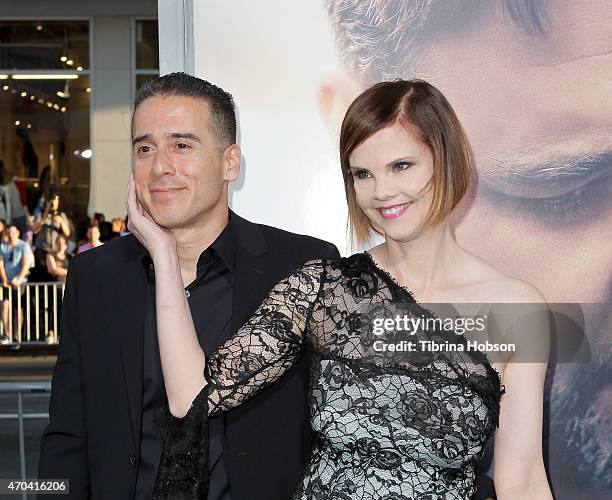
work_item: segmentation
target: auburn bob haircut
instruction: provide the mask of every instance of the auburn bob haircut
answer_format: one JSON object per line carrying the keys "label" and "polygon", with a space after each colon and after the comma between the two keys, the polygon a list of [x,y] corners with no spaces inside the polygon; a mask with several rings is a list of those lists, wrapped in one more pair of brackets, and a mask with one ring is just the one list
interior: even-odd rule
{"label": "auburn bob haircut", "polygon": [[432,203],[423,223],[422,230],[442,222],[458,204],[467,190],[473,165],[472,153],[464,130],[452,107],[440,91],[426,81],[414,79],[383,82],[373,85],[356,98],[349,107],[343,121],[340,136],[340,159],[349,213],[348,230],[354,244],[363,245],[370,239],[373,233],[381,234],[357,204],[352,174],[350,170],[349,158],[355,149],[379,130],[400,123],[410,132],[416,134],[418,140],[430,148],[433,158],[433,175],[424,190],[432,189]]}

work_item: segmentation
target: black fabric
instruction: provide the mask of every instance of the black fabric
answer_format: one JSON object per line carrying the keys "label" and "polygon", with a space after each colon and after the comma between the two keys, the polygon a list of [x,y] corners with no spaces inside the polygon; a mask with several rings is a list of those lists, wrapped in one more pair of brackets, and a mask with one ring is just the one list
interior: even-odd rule
{"label": "black fabric", "polygon": [[[181,420],[162,430],[166,433],[172,431],[172,448],[163,448],[158,480],[180,497],[186,491],[200,499],[206,497],[206,478],[202,476],[202,456],[197,460],[181,460],[186,465],[179,472],[167,458],[177,446],[185,450],[205,449],[206,434],[194,432],[192,414],[213,416],[233,409],[280,379],[302,356],[303,349],[312,353],[309,400],[311,424],[314,435],[311,459],[292,497],[297,500],[423,498],[446,500],[474,499],[477,489],[477,466],[487,443],[498,424],[500,400],[504,390],[499,376],[483,352],[469,350],[449,351],[382,352],[375,347],[381,339],[371,332],[372,318],[400,312],[406,317],[433,317],[433,313],[418,304],[410,292],[395,282],[390,275],[376,265],[367,252],[338,261],[318,260],[309,262],[276,285],[245,325],[219,349],[207,357],[204,373],[207,383],[184,418],[184,432],[180,432]],[[466,345],[466,338],[443,328],[432,330],[420,328],[411,332],[412,340]],[[395,341],[405,338],[405,332],[397,331]],[[384,339],[391,343],[390,331]]]}
{"label": "black fabric", "polygon": [[155,304],[154,287],[150,283],[153,279],[153,271],[147,269],[151,276],[147,279],[145,298],[145,308],[144,327],[143,353],[144,357],[143,384],[143,403],[142,424],[140,448],[140,459],[138,468],[135,500],[147,500],[152,498],[154,482],[161,454],[161,439],[157,431],[154,420],[155,410],[158,406],[159,402],[163,400],[165,393],[163,386],[160,356],[158,342],[154,341],[153,337],[156,333],[156,318],[150,314],[155,311]]}
{"label": "black fabric", "polygon": [[[147,277],[141,261],[146,251],[131,234],[82,253],[72,260],[69,268],[60,325],[60,340],[58,360],[54,369],[49,409],[50,422],[42,434],[39,467],[39,478],[71,478],[69,499],[134,499],[140,458],[143,400],[145,307]],[[307,417],[307,363],[300,361],[283,380],[247,403],[225,415],[225,437],[224,460],[231,486],[232,500],[287,500],[303,472],[310,447],[310,435]],[[231,329],[232,335],[245,322],[275,283],[308,260],[320,257],[338,258],[337,248],[327,242],[250,222],[232,213],[237,230]]]}
{"label": "black fabric", "polygon": [[490,498],[497,498],[493,482],[491,478],[486,474],[482,473],[477,476],[477,487],[478,491],[476,497],[475,495],[475,500],[486,500]]}

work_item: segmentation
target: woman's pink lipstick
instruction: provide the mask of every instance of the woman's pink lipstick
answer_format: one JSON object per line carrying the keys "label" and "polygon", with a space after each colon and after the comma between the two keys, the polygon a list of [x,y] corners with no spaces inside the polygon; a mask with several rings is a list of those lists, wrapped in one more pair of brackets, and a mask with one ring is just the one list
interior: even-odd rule
{"label": "woman's pink lipstick", "polygon": [[378,210],[381,215],[383,219],[388,220],[395,219],[402,216],[408,207],[409,203],[404,204],[400,204],[386,207],[379,208]]}

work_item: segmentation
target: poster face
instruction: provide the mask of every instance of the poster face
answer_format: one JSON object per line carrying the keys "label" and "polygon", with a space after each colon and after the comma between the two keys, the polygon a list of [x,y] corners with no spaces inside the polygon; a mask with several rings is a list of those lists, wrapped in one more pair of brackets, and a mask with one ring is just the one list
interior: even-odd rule
{"label": "poster face", "polygon": [[422,78],[437,86],[448,99],[464,125],[474,153],[476,169],[471,188],[453,218],[456,237],[461,245],[506,273],[534,284],[550,303],[577,303],[572,312],[559,312],[556,319],[577,321],[586,331],[588,362],[552,364],[548,374],[544,427],[547,464],[556,499],[605,498],[612,494],[611,392],[612,188],[612,10],[607,0],[390,1],[352,0],[233,2],[209,1],[196,2],[196,74],[221,86],[235,96],[239,112],[244,171],[232,192],[232,207],[246,218],[333,241],[345,255],[352,251],[346,244],[346,206],[337,150],[339,125],[351,100],[366,87],[381,80]]}

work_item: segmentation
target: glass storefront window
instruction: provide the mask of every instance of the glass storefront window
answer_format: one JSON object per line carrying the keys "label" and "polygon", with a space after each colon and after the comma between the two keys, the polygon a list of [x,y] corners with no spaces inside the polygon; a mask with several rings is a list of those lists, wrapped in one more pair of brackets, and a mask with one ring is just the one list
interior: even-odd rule
{"label": "glass storefront window", "polygon": [[90,141],[90,97],[92,92],[89,74],[89,21],[0,21],[0,113],[5,118],[0,125],[0,156],[5,168],[5,175],[19,183],[27,203],[31,215],[43,190],[52,188],[60,194],[61,209],[69,215],[87,213],[89,195],[91,150]]}
{"label": "glass storefront window", "polygon": [[159,75],[159,46],[158,23],[157,19],[137,19],[134,26],[135,48],[136,53],[134,70],[135,78],[135,87],[137,91],[143,84]]}
{"label": "glass storefront window", "polygon": [[0,67],[4,69],[41,69],[54,70],[59,69],[81,71],[89,68],[89,25],[87,21],[14,21],[0,21]]}
{"label": "glass storefront window", "polygon": [[157,20],[137,20],[135,24],[136,50],[136,69],[153,69],[158,70],[159,66],[158,24]]}

